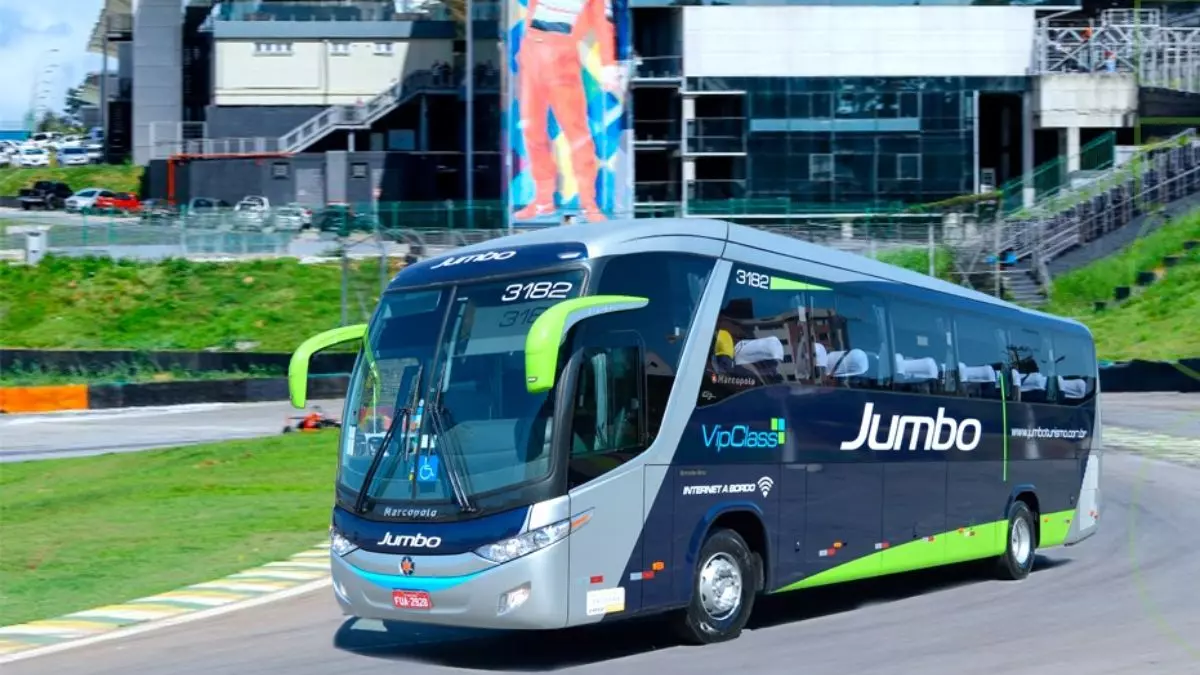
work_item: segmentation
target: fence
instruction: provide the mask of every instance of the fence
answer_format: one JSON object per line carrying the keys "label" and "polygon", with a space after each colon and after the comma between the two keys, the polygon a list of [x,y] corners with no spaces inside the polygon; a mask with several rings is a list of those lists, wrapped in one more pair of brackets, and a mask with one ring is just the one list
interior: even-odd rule
{"label": "fence", "polygon": [[1116,156],[1116,132],[1106,132],[1081,147],[1077,156],[1069,158],[1060,156],[1036,168],[1028,178],[1022,176],[1009,181],[1000,187],[1002,213],[1007,216],[1025,210],[1024,197],[1026,187],[1032,188],[1035,206],[1071,188],[1073,176],[1068,169],[1073,160],[1078,162],[1080,172],[1091,172],[1104,171],[1113,167]]}

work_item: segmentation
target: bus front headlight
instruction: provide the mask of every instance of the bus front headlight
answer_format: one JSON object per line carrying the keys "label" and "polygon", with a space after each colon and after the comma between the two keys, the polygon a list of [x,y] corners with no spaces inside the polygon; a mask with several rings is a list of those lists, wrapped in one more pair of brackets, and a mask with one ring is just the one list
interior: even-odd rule
{"label": "bus front headlight", "polygon": [[344,556],[358,548],[357,546],[339,532],[331,525],[329,530],[330,536],[330,547],[333,553],[339,556]]}
{"label": "bus front headlight", "polygon": [[476,549],[476,554],[490,561],[497,563],[504,563],[529,554],[549,546],[566,537],[572,530],[572,519],[567,519],[491,544]]}

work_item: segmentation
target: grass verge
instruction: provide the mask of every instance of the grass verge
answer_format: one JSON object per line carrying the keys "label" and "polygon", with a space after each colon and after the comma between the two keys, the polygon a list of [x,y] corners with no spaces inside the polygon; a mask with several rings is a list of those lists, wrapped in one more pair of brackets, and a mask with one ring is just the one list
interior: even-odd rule
{"label": "grass verge", "polygon": [[1075,318],[1086,324],[1093,332],[1100,358],[1115,360],[1139,359],[1168,360],[1200,356],[1200,250],[1194,250],[1176,267],[1165,270],[1167,276],[1126,301],[1101,311],[1094,310],[1095,301],[1112,301],[1113,289],[1118,286],[1134,286],[1137,273],[1159,270],[1164,256],[1183,256],[1185,241],[1200,240],[1200,210],[1181,218],[1138,240],[1121,252],[1055,279],[1047,311]]}
{"label": "grass verge", "polygon": [[75,191],[91,187],[105,188],[116,191],[139,193],[143,167],[132,165],[89,165],[81,166],[34,168],[4,167],[0,169],[0,196],[15,197],[21,189],[30,187],[35,181],[44,180],[64,182]]}
{"label": "grass verge", "polygon": [[112,367],[95,370],[78,369],[67,372],[56,372],[39,367],[19,364],[0,373],[0,386],[50,386],[74,384],[135,384],[157,382],[201,381],[285,377],[287,372],[282,368],[275,369],[254,367],[246,370],[218,371],[191,371],[180,369],[161,369],[132,365],[128,367]]}
{"label": "grass verge", "polygon": [[336,435],[330,431],[87,458],[54,460],[52,472],[44,461],[0,464],[0,596],[0,625],[9,625],[125,601],[221,577],[296,553],[321,541],[328,527]]}
{"label": "grass verge", "polygon": [[[0,335],[4,346],[40,349],[82,349],[183,350],[228,349],[248,346],[255,351],[291,352],[305,337],[339,325],[343,275],[338,264],[302,264],[296,259],[264,260],[240,263],[205,263],[175,260],[152,263],[113,260],[106,258],[67,258],[48,256],[38,266],[0,265]],[[348,279],[349,320],[364,321],[377,303],[380,287],[378,260],[351,261]]]}

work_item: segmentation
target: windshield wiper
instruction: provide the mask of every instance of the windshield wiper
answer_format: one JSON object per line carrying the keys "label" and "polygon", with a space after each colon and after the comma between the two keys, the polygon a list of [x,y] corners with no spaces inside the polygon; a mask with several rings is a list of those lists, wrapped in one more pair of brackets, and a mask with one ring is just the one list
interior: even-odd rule
{"label": "windshield wiper", "polygon": [[[399,410],[400,415],[396,418],[383,435],[380,445],[365,473],[363,482],[360,486],[354,506],[354,513],[365,513],[369,489],[398,427],[407,430],[411,416],[411,409],[406,407]],[[401,439],[401,443],[397,454],[404,452],[407,439],[407,433]]]}
{"label": "windshield wiper", "polygon": [[448,430],[444,423],[444,417],[449,417],[449,411],[436,404],[428,407],[424,413],[428,418],[431,424],[434,437],[442,448],[438,453],[445,458],[447,463],[447,477],[456,502],[460,509],[465,513],[476,513],[478,509],[471,500],[466,483],[466,474],[461,447],[456,438],[448,434]]}

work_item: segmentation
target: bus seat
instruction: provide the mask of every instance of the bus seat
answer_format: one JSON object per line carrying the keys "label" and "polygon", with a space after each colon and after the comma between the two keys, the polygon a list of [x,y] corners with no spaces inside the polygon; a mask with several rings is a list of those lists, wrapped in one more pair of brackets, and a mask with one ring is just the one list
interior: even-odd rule
{"label": "bus seat", "polygon": [[734,348],[734,363],[739,366],[767,361],[782,363],[784,359],[784,348],[778,337],[771,336],[767,337],[738,341]]}
{"label": "bus seat", "polygon": [[824,377],[827,373],[828,361],[828,350],[821,342],[814,342],[814,358],[813,363],[816,371],[813,375],[818,378]]}
{"label": "bus seat", "polygon": [[1064,398],[1076,400],[1085,398],[1087,394],[1088,385],[1086,381],[1081,379],[1065,379],[1060,376],[1058,380],[1059,391],[1061,392]]}
{"label": "bus seat", "polygon": [[906,358],[896,353],[895,376],[898,382],[920,382],[939,379],[939,370],[937,362],[931,357]]}
{"label": "bus seat", "polygon": [[869,370],[869,361],[865,352],[860,349],[853,349],[848,352],[840,351],[829,352],[827,359],[827,369],[832,377],[842,379],[864,375]]}
{"label": "bus seat", "polygon": [[1036,372],[1021,374],[1014,369],[1013,373],[1014,381],[1018,382],[1022,400],[1035,403],[1046,402],[1048,395],[1047,387],[1048,383],[1048,378],[1043,374]]}

